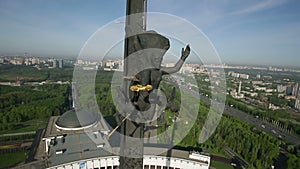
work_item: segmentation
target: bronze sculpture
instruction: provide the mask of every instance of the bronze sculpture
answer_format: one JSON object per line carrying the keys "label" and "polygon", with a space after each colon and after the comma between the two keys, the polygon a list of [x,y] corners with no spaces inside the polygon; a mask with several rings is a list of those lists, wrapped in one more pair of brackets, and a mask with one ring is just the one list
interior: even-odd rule
{"label": "bronze sculpture", "polygon": [[[148,31],[146,32],[132,36],[133,44],[134,49],[131,51],[135,51],[131,54],[136,54],[145,62],[149,65],[149,63],[152,67],[138,72],[134,77],[126,78],[131,80],[130,87],[138,89],[138,86],[142,88],[148,85],[152,87],[151,90],[130,90],[129,97],[131,102],[137,110],[141,111],[145,111],[149,109],[151,103],[159,103],[158,99],[155,94],[149,95],[153,90],[158,89],[160,83],[163,75],[174,73],[179,71],[183,64],[186,59],[190,53],[190,48],[188,44],[185,49],[183,47],[181,52],[181,56],[179,60],[174,67],[162,67],[161,65],[163,57],[169,48],[170,46],[169,40],[165,37],[159,34],[154,31]],[[139,66],[143,65],[142,63],[138,63]],[[125,29],[130,32],[129,28]]]}

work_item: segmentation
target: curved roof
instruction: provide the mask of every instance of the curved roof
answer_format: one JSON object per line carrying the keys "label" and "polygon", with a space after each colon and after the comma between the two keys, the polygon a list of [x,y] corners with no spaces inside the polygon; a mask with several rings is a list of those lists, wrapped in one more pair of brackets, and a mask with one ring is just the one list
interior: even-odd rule
{"label": "curved roof", "polygon": [[60,116],[57,120],[55,124],[58,129],[67,130],[79,130],[91,127],[97,123],[99,119],[99,115],[95,113],[92,113],[88,111],[84,110],[76,110],[78,111],[73,110],[69,110]]}

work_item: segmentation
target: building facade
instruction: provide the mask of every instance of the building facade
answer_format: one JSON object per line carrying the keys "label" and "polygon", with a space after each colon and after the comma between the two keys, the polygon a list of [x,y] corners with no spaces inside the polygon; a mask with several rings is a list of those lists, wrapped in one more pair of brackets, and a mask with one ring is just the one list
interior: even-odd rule
{"label": "building facade", "polygon": [[[54,116],[50,118],[47,127],[43,130],[43,134],[41,134],[39,144],[36,145],[32,167],[30,163],[26,165],[33,169],[38,160],[40,165],[44,165],[43,168],[54,169],[118,169],[120,164],[119,160],[120,156],[116,155],[120,150],[120,143],[119,139],[115,139],[113,134],[109,140],[107,137],[111,131],[107,128],[106,123],[99,115],[85,111],[80,111],[79,113],[84,114],[83,118],[78,119],[78,112],[71,110],[66,112],[61,116]],[[186,151],[174,149],[169,150],[167,146],[152,144],[154,145],[145,145],[144,150],[143,169],[208,169],[210,165],[210,155],[203,153]]]}
{"label": "building facade", "polygon": [[[196,158],[194,159],[184,159],[172,157],[159,156],[151,155],[144,155],[143,164],[143,169],[208,169],[209,165],[208,161],[202,161],[204,162],[196,161],[194,161],[198,159],[209,160],[207,157],[199,154],[193,153],[195,154],[191,154]],[[119,156],[105,156],[107,157],[102,157],[86,159],[63,164],[51,167],[48,168],[50,169],[119,169],[120,162],[119,161]]]}

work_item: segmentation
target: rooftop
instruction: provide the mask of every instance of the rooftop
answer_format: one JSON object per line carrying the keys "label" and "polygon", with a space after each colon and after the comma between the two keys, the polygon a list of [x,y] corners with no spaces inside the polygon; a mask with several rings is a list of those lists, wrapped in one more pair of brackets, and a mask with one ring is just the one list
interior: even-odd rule
{"label": "rooftop", "polygon": [[[106,125],[104,120],[91,117],[97,117],[92,114],[86,118],[85,125],[77,125],[81,124],[74,116],[76,115],[74,111],[69,111],[60,117],[56,116],[51,117],[45,130],[42,141],[39,143],[35,159],[44,161],[49,167],[81,160],[103,157],[118,156],[112,152],[120,152],[119,142],[120,138],[116,135],[114,135],[107,141],[107,128],[102,126]],[[150,144],[144,144],[144,155],[153,156],[157,156],[177,158],[201,162],[207,164],[208,162],[205,158],[210,158],[206,154],[202,154],[204,159],[194,159],[190,157],[191,152],[173,149],[168,151],[169,147],[168,145]],[[65,130],[61,129],[62,125],[65,128],[82,128],[77,130]],[[91,126],[87,128],[83,128],[82,126]],[[75,119],[75,123],[71,121]]]}
{"label": "rooftop", "polygon": [[84,110],[80,110],[76,111],[74,109],[66,112],[57,119],[56,123],[55,123],[57,128],[64,130],[79,130],[83,129],[88,128],[94,125],[98,122],[99,118],[99,114],[89,112],[89,111]]}

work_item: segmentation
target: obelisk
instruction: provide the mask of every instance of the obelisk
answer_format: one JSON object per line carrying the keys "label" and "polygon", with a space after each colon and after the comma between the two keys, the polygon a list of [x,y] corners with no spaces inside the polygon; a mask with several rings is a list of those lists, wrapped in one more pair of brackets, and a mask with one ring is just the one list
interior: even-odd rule
{"label": "obelisk", "polygon": [[[121,125],[121,132],[123,136],[121,136],[120,151],[120,169],[143,169],[143,147],[144,141],[143,143],[144,131],[144,124],[138,124],[134,122],[127,118]],[[132,35],[143,33],[146,29],[146,10],[147,0],[127,0],[126,13],[126,19],[125,28],[131,27],[130,28]],[[124,57],[124,77],[128,76],[128,74],[131,70],[131,66],[133,63],[128,62],[134,62],[134,60],[127,59],[129,55],[134,52],[133,49],[133,41],[129,36],[127,31],[127,35],[125,36]],[[129,82],[125,80],[124,82],[123,91],[125,96],[128,96],[129,88]],[[133,112],[125,112],[125,117],[130,114]],[[131,104],[129,100],[129,102],[125,104]],[[129,138],[135,138],[134,140]]]}

